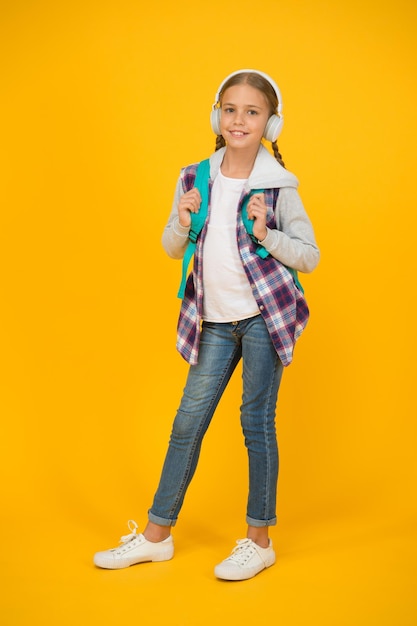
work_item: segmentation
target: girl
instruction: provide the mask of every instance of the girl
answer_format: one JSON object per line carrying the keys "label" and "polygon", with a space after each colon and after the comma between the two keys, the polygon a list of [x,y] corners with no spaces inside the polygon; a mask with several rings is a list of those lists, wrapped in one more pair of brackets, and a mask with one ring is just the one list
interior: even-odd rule
{"label": "girl", "polygon": [[[240,70],[227,77],[220,85],[211,114],[211,123],[216,136],[216,151],[209,159],[208,216],[196,245],[193,270],[188,278],[178,324],[177,348],[190,365],[185,389],[174,423],[160,482],[148,515],[148,524],[141,535],[135,522],[129,521],[130,534],[122,538],[120,547],[95,554],[94,561],[97,566],[112,569],[123,568],[143,561],[162,561],[172,558],[174,550],[170,529],[175,525],[188,487],[196,469],[203,438],[218,403],[238,363],[242,359],[243,394],[240,415],[249,461],[249,490],[246,515],[247,537],[238,541],[230,556],[215,567],[215,576],[228,580],[241,580],[251,578],[275,562],[275,555],[268,531],[276,522],[276,498],[278,471],[278,451],[275,426],[276,404],[283,368],[291,362],[295,342],[307,323],[308,309],[294,271],[311,272],[318,264],[319,254],[311,224],[298,194],[296,177],[285,169],[276,141],[283,124],[281,95],[277,85],[267,74],[254,70]],[[163,245],[169,257],[181,259],[188,245],[192,219],[200,210],[203,194],[194,186],[197,164],[183,168],[177,185],[173,208],[163,235]],[[272,143],[274,158],[262,144],[263,137]]]}

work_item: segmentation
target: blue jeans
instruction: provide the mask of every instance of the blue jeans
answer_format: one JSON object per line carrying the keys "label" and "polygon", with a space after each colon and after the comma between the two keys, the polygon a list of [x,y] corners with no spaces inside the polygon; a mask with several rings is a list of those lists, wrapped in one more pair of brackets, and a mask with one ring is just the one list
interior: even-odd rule
{"label": "blue jeans", "polygon": [[175,526],[188,487],[195,472],[203,439],[219,401],[240,359],[243,364],[243,394],[240,412],[241,424],[249,457],[249,489],[246,520],[249,525],[259,527],[276,525],[276,499],[278,472],[278,450],[275,423],[275,415],[278,391],[283,371],[283,367],[273,346],[262,315],[231,323],[219,323],[203,322],[198,364],[190,367],[182,399],[175,419],[159,485],[148,515],[150,521],[163,526]]}

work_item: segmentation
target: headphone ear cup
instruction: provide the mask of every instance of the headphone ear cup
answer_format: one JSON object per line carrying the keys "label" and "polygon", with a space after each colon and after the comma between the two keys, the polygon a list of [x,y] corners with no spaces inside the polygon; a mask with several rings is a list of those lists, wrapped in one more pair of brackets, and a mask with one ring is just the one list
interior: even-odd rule
{"label": "headphone ear cup", "polygon": [[211,111],[211,124],[213,132],[217,135],[221,135],[220,124],[220,108],[216,108]]}
{"label": "headphone ear cup", "polygon": [[277,139],[281,132],[283,124],[283,115],[279,116],[274,114],[269,119],[266,125],[264,132],[264,138],[268,141],[273,142]]}

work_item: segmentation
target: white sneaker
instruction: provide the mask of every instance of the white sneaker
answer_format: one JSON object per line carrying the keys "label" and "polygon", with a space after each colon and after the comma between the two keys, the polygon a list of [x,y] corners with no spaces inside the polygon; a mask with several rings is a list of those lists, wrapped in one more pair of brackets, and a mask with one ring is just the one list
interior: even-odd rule
{"label": "white sneaker", "polygon": [[135,521],[129,519],[128,526],[131,533],[121,538],[119,547],[105,551],[97,552],[94,556],[94,564],[100,568],[111,569],[119,569],[128,567],[137,563],[163,561],[171,559],[174,554],[174,545],[172,535],[160,542],[155,543],[149,541],[141,534],[136,533],[138,527]]}
{"label": "white sneaker", "polygon": [[253,577],[266,568],[272,566],[275,562],[275,553],[273,549],[271,540],[269,540],[269,546],[265,548],[260,547],[249,538],[238,540],[236,546],[229,557],[216,566],[214,572],[216,577],[225,580],[245,580]]}

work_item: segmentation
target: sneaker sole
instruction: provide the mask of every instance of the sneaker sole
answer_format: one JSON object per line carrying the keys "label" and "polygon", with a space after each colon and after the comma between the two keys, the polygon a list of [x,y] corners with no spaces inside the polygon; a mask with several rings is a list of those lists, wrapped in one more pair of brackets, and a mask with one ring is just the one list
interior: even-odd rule
{"label": "sneaker sole", "polygon": [[96,566],[103,569],[123,569],[137,564],[149,562],[161,562],[170,560],[173,558],[174,554],[173,550],[168,550],[148,557],[144,557],[138,560],[136,559],[113,559],[103,556],[99,553],[95,555],[93,561]]}

